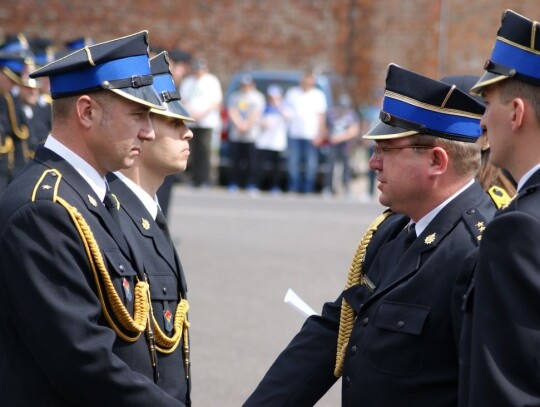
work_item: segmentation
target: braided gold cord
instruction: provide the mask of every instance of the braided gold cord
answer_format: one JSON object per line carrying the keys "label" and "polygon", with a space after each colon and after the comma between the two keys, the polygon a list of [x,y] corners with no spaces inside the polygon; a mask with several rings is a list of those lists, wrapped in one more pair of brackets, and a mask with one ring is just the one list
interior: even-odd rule
{"label": "braided gold cord", "polygon": [[27,126],[23,124],[19,129],[19,126],[16,117],[13,99],[10,93],[6,92],[4,96],[7,103],[8,111],[11,127],[15,136],[22,140],[27,140],[29,136],[29,130]]}
{"label": "braided gold cord", "polygon": [[[336,362],[334,372],[334,377],[341,377],[343,372],[343,366],[345,354],[356,317],[354,311],[343,297],[341,309],[337,343]],[[351,263],[347,280],[345,290],[361,283],[363,272],[362,268],[365,254],[370,241],[373,235],[379,226],[392,212],[388,210],[376,218],[369,227],[361,240]]]}
{"label": "braided gold cord", "polygon": [[7,136],[5,138],[5,142],[2,144],[0,144],[0,154],[5,154],[9,153],[14,149],[14,145],[13,140],[11,137]]}
{"label": "braided gold cord", "polygon": [[[56,201],[60,203],[69,213],[82,239],[94,275],[99,299],[106,319],[113,330],[123,340],[129,342],[135,342],[140,336],[145,329],[148,320],[150,307],[148,298],[149,288],[148,282],[138,281],[135,287],[134,298],[134,317],[132,318],[119,296],[112,282],[103,260],[99,247],[90,228],[81,214],[72,206],[62,198],[56,196]],[[109,312],[101,286],[101,281],[103,283],[108,302],[110,303],[111,310],[122,327],[127,330],[137,335],[129,336],[123,333],[112,318]]]}
{"label": "braided gold cord", "polygon": [[174,352],[180,342],[182,335],[186,336],[189,325],[187,318],[187,312],[189,309],[189,305],[187,299],[182,299],[178,304],[176,310],[174,323],[173,336],[169,337],[161,330],[157,322],[153,313],[152,314],[152,318],[154,326],[154,333],[156,341],[156,348],[160,353],[169,354]]}

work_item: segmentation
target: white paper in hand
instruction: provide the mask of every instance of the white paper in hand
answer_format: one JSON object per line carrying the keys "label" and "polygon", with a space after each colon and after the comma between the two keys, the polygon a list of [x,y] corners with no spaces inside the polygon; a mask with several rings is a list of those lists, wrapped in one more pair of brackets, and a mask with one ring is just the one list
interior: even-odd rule
{"label": "white paper in hand", "polygon": [[284,302],[301,314],[306,318],[312,315],[316,315],[317,313],[298,296],[293,290],[289,288],[284,298]]}

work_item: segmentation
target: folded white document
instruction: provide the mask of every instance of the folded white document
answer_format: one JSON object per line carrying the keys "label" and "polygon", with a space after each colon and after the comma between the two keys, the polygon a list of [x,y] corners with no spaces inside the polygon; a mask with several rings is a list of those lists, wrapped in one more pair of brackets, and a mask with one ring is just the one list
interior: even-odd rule
{"label": "folded white document", "polygon": [[298,296],[293,290],[289,288],[284,298],[284,302],[290,306],[306,318],[312,315],[316,315],[317,313]]}

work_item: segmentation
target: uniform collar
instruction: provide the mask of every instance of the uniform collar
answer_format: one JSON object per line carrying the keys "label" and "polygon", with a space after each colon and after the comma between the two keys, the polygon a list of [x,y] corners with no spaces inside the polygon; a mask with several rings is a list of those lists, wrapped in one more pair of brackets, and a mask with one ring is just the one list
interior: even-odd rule
{"label": "uniform collar", "polygon": [[157,197],[153,197],[149,195],[146,191],[134,182],[119,171],[114,173],[140,200],[144,206],[155,220],[158,212],[158,206]]}
{"label": "uniform collar", "polygon": [[86,181],[102,202],[104,198],[107,188],[105,179],[89,164],[83,159],[56,139],[51,133],[47,138],[44,146],[57,154],[72,166]]}
{"label": "uniform collar", "polygon": [[464,186],[458,191],[446,200],[423,217],[416,223],[415,228],[417,236],[420,236],[424,230],[440,211],[465,190],[471,186],[474,182],[474,179],[472,179]]}

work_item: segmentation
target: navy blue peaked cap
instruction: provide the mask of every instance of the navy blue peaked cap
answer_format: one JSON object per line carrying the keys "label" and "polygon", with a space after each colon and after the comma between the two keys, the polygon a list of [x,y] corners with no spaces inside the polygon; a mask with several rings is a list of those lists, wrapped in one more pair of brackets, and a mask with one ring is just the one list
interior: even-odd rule
{"label": "navy blue peaked cap", "polygon": [[51,95],[53,99],[100,90],[109,90],[125,98],[152,108],[162,109],[160,100],[152,85],[153,81],[150,66],[148,52],[148,31],[144,31],[106,42],[85,47],[50,63],[30,74],[31,79],[46,76],[50,77]]}
{"label": "navy blue peaked cap", "polygon": [[425,134],[458,141],[475,142],[481,134],[480,120],[484,111],[484,106],[468,94],[458,89],[456,85],[446,83],[429,78],[405,69],[394,64],[390,64],[388,70],[382,110],[380,114],[380,121],[362,138],[378,140],[401,138],[419,134]]}
{"label": "navy blue peaked cap", "polygon": [[481,94],[484,87],[491,84],[510,78],[514,78],[540,87],[540,23],[529,19],[510,10],[506,10],[503,14],[501,25],[498,31],[496,41],[490,58],[486,62],[484,66],[485,72],[471,90],[471,94]]}
{"label": "navy blue peaked cap", "polygon": [[20,33],[4,42],[0,48],[0,68],[4,74],[10,78],[15,84],[23,85],[22,76],[27,72],[29,68],[34,66],[34,55],[24,34]]}
{"label": "navy blue peaked cap", "polygon": [[166,108],[166,110],[151,109],[151,112],[188,121],[194,121],[194,120],[185,108],[180,101],[181,97],[179,92],[175,85],[174,81],[169,68],[169,59],[167,51],[164,51],[150,59],[151,71],[154,80],[153,85],[161,99],[161,101]]}

